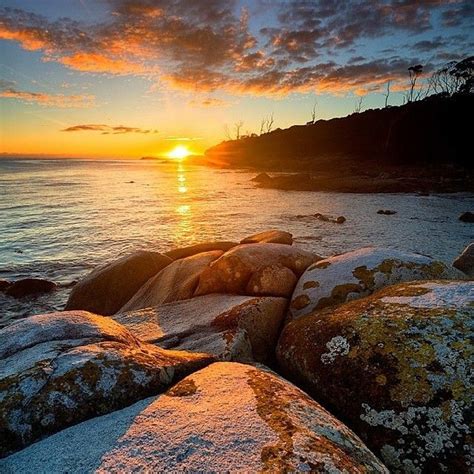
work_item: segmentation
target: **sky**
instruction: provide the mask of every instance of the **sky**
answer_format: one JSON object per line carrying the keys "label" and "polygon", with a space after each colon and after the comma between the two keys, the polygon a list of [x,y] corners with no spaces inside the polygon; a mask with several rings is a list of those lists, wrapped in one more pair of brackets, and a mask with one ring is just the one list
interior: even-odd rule
{"label": "sky", "polygon": [[391,81],[390,105],[401,105],[408,82],[408,67],[422,63],[426,75],[450,61],[457,61],[474,53],[474,1],[452,0],[285,0],[0,0],[0,157],[11,154],[68,157],[94,157],[133,158],[163,155],[177,146],[185,146],[193,153],[200,154],[207,148],[235,134],[235,124],[242,122],[241,134],[259,133],[262,120],[273,115],[275,128],[307,123],[315,106],[316,120],[344,116],[353,112],[361,97],[364,109],[384,106],[386,82]]}

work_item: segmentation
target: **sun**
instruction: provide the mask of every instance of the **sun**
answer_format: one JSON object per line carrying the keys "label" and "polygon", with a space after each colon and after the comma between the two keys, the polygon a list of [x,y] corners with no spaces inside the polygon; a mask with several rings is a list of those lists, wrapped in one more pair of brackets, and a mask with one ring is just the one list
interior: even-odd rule
{"label": "sun", "polygon": [[177,160],[182,160],[189,156],[191,154],[189,150],[186,146],[182,145],[177,145],[177,146],[167,153],[168,158],[174,159]]}

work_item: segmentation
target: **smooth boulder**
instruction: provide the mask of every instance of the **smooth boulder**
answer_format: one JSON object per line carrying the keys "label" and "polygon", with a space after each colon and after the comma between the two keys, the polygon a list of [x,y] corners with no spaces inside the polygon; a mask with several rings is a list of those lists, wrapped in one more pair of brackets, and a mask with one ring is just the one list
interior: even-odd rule
{"label": "smooth boulder", "polygon": [[465,212],[459,216],[459,220],[466,223],[474,223],[474,213],[469,211]]}
{"label": "smooth boulder", "polygon": [[291,322],[284,328],[278,344],[277,355],[283,373],[306,388],[311,395],[352,428],[385,463],[394,472],[469,472],[469,459],[470,429],[473,419],[471,366],[473,350],[474,282],[433,280],[404,283],[385,288],[371,296],[311,314]]}
{"label": "smooth boulder", "polygon": [[220,250],[215,250],[194,255],[174,261],[145,283],[138,291],[118,312],[124,312],[154,306],[165,303],[187,299],[192,297],[197,287],[200,275],[208,265],[221,256],[224,252]]}
{"label": "smooth boulder", "polygon": [[36,440],[83,420],[121,408],[138,400],[163,391],[173,382],[211,362],[213,358],[207,355],[164,350],[140,341],[126,328],[109,318],[82,311],[70,311],[32,316],[11,324],[0,331],[0,457],[26,446]]}
{"label": "smooth boulder", "polygon": [[48,280],[37,278],[27,278],[25,279],[17,280],[8,285],[4,290],[6,295],[16,298],[20,298],[40,293],[47,293],[52,291],[56,289],[57,285],[53,282]]}
{"label": "smooth boulder", "polygon": [[283,231],[277,230],[269,230],[262,232],[258,233],[245,238],[241,240],[240,244],[261,243],[276,243],[289,245],[293,245],[293,237],[291,233]]}
{"label": "smooth boulder", "polygon": [[72,427],[1,461],[0,470],[25,473],[52,472],[310,472],[389,473],[384,466],[350,430],[296,387],[269,372],[237,363],[216,363],[189,376],[160,396],[147,399],[127,408]]}
{"label": "smooth boulder", "polygon": [[453,263],[453,267],[454,267],[461,271],[469,277],[474,278],[474,243],[470,243],[456,259]]}
{"label": "smooth boulder", "polygon": [[126,326],[134,335],[147,342],[169,349],[203,352],[211,354],[222,360],[250,361],[267,362],[273,359],[277,340],[287,307],[287,299],[275,297],[253,297],[217,294],[212,294],[186,300],[119,314],[113,316],[114,320]]}
{"label": "smooth boulder", "polygon": [[230,241],[218,241],[214,242],[209,242],[196,244],[181,248],[169,250],[163,254],[175,260],[181,259],[192,256],[197,254],[216,250],[220,250],[224,252],[229,250],[234,247],[238,245],[238,243]]}
{"label": "smooth boulder", "polygon": [[309,267],[299,280],[292,296],[287,320],[292,320],[323,308],[366,296],[383,287],[405,281],[437,279],[462,278],[462,274],[453,268],[449,268],[443,263],[423,255],[393,249],[368,247],[338,255],[322,260]]}
{"label": "smooth boulder", "polygon": [[204,270],[200,277],[198,286],[195,293],[196,296],[212,293],[223,293],[247,295],[260,295],[289,297],[292,292],[297,279],[307,267],[321,258],[311,253],[289,245],[272,243],[241,244],[227,252]]}
{"label": "smooth boulder", "polygon": [[84,310],[103,315],[110,315],[115,313],[152,277],[174,260],[157,252],[143,251],[138,251],[96,269],[77,283],[72,289],[65,310]]}

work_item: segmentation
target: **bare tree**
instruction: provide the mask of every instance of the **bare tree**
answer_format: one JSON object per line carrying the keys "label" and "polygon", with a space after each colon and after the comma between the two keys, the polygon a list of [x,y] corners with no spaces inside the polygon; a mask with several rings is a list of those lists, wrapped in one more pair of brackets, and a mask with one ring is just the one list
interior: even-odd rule
{"label": "bare tree", "polygon": [[307,125],[310,125],[315,123],[316,119],[316,114],[317,106],[318,104],[317,99],[315,99],[313,105],[311,112],[311,121],[307,122]]}
{"label": "bare tree", "polygon": [[235,133],[236,137],[236,140],[239,140],[241,137],[241,130],[243,126],[244,122],[240,120],[234,124]]}
{"label": "bare tree", "polygon": [[226,140],[232,140],[232,139],[229,128],[227,124],[224,124],[224,133]]}
{"label": "bare tree", "polygon": [[274,122],[274,114],[272,113],[267,120],[266,127],[266,133],[270,133],[272,131]]}
{"label": "bare tree", "polygon": [[423,66],[419,63],[418,65],[412,66],[408,68],[410,85],[409,90],[407,94],[407,102],[413,102],[414,99],[419,99],[421,94],[419,90],[417,96],[415,96],[415,88],[418,77],[422,74],[423,70]]}
{"label": "bare tree", "polygon": [[390,90],[391,80],[388,80],[387,82],[386,89],[386,93],[384,94],[385,98],[384,107],[387,108],[388,106],[388,101],[390,94]]}
{"label": "bare tree", "polygon": [[265,116],[264,118],[262,118],[260,125],[260,130],[259,134],[262,135],[264,133],[267,120]]}
{"label": "bare tree", "polygon": [[360,96],[359,100],[358,100],[355,102],[354,113],[360,113],[363,107],[363,101],[364,97],[362,96]]}

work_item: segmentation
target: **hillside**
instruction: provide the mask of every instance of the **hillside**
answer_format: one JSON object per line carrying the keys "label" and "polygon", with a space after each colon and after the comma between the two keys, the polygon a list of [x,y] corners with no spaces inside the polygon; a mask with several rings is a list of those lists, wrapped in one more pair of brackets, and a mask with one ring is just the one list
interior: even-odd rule
{"label": "hillside", "polygon": [[[262,185],[274,187],[317,189],[329,180],[343,181],[353,177],[377,177],[382,179],[419,178],[430,179],[429,190],[469,190],[472,186],[468,179],[473,168],[470,118],[474,109],[474,94],[459,94],[449,97],[435,96],[401,106],[369,110],[342,118],[318,121],[310,125],[297,125],[258,136],[223,142],[205,151],[209,163],[218,163],[223,166],[252,168],[264,171],[304,171],[325,179],[317,185],[308,182],[292,185],[273,186],[268,182]],[[456,181],[446,189],[447,181]],[[405,187],[402,191],[411,190],[412,186]],[[443,186],[435,183],[445,181]],[[329,189],[337,185],[333,182]]]}

